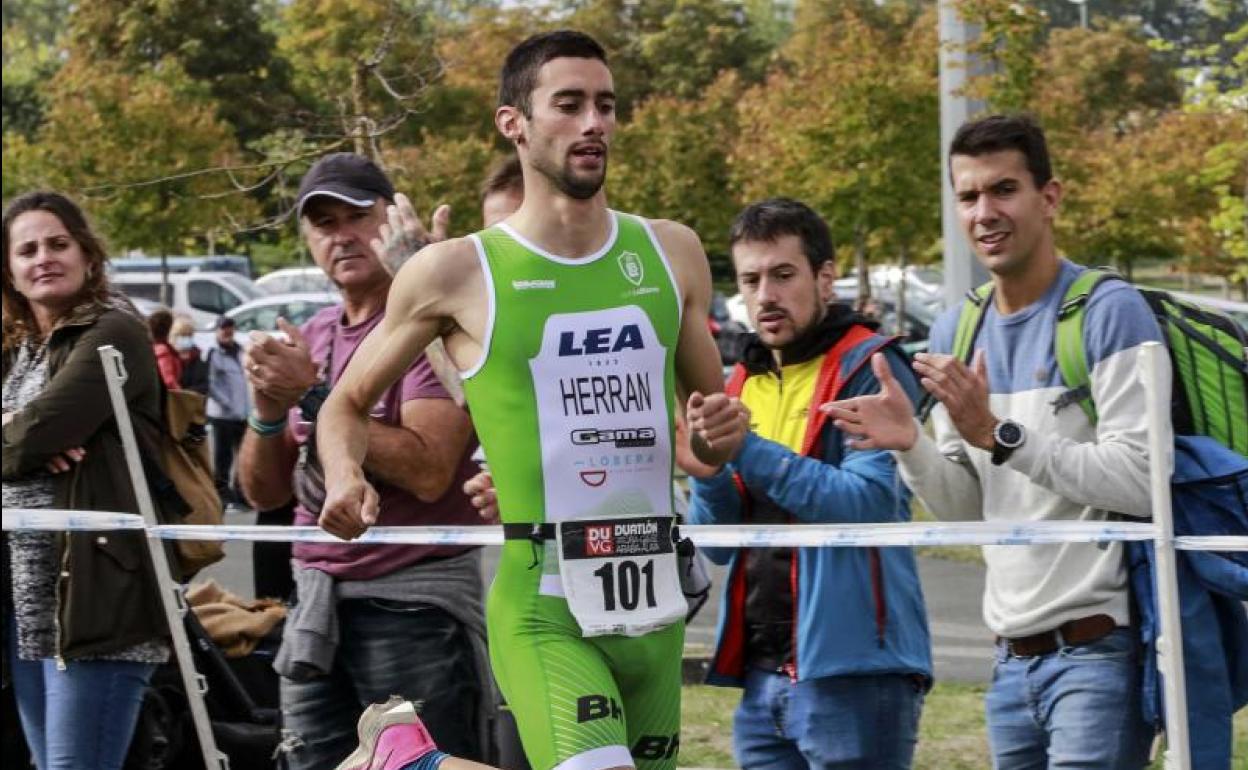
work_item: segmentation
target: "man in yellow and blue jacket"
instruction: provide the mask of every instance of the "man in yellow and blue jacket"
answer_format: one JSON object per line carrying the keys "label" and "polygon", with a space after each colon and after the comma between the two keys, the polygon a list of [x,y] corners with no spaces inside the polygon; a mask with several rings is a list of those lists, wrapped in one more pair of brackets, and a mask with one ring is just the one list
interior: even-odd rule
{"label": "man in yellow and blue jacket", "polygon": [[[711,549],[710,558],[730,564],[709,683],[745,688],[734,719],[734,752],[741,767],[908,769],[911,763],[924,696],[931,682],[930,640],[915,559],[909,548],[823,548]],[[889,452],[849,448],[845,437],[815,407],[828,400],[877,392],[880,386],[868,362],[874,352],[883,351],[894,374],[915,401],[919,390],[904,354],[876,325],[841,305],[830,304],[835,276],[832,242],[826,223],[804,203],[780,198],[753,204],[740,213],[730,231],[730,247],[738,284],[757,332],[730,380],[728,393],[738,395],[751,412],[751,431],[735,460],[717,469],[684,462],[693,478],[690,523],[856,523],[908,521],[909,494],[899,481]]]}

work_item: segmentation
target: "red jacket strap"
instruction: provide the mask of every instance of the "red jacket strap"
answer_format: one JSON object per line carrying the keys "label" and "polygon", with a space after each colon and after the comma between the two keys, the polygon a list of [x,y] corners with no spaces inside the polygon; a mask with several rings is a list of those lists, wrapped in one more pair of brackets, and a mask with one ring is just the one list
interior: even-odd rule
{"label": "red jacket strap", "polygon": [[738,397],[741,395],[745,382],[748,377],[748,372],[743,364],[737,363],[733,368],[730,376],[725,386],[725,394],[731,397]]}
{"label": "red jacket strap", "polygon": [[819,449],[819,440],[828,415],[817,408],[821,404],[835,399],[844,385],[852,379],[864,365],[868,365],[872,355],[897,339],[896,337],[879,337],[874,347],[865,354],[850,371],[842,373],[841,360],[848,351],[877,335],[868,327],[856,324],[850,327],[837,343],[825,354],[809,410],[807,427],[803,441],[801,454],[812,457]]}

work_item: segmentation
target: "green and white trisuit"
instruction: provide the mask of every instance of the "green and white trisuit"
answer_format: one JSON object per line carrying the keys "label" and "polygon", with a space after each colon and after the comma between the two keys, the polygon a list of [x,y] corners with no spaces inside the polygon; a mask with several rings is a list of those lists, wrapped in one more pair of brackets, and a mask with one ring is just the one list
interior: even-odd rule
{"label": "green and white trisuit", "polygon": [[[647,221],[631,215],[611,211],[612,230],[603,249],[585,258],[570,259],[546,253],[503,223],[473,235],[486,279],[490,306],[481,362],[464,374],[465,391],[496,488],[501,518],[510,531],[486,607],[494,674],[516,718],[527,757],[535,769],[583,770],[636,764],[638,768],[674,768],[678,745],[684,600],[680,592],[670,540],[673,454],[674,354],[679,334],[681,303],[673,273]],[[547,536],[513,539],[517,524],[546,524]],[[548,539],[557,527],[560,540]]]}

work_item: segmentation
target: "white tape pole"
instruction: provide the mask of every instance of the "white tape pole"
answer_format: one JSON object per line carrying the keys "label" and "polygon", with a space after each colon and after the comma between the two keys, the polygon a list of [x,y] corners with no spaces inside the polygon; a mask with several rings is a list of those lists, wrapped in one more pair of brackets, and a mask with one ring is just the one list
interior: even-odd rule
{"label": "white tape pole", "polygon": [[[183,619],[188,610],[182,586],[172,579],[163,540],[153,536],[149,530],[146,541],[160,589],[159,594],[165,613],[175,657],[180,670],[200,745],[205,767],[211,770],[229,770],[229,758],[217,749],[203,696],[207,690],[207,680],[196,671]],[[157,527],[158,521],[143,468],[123,386],[128,377],[122,354],[111,345],[98,348],[131,480],[142,517],[150,529]]]}
{"label": "white tape pole", "polygon": [[1166,439],[1171,433],[1163,428],[1169,419],[1169,399],[1159,394],[1159,384],[1170,364],[1160,342],[1142,344],[1137,363],[1145,389],[1150,463],[1150,488],[1155,531],[1154,544],[1156,570],[1155,583],[1160,617],[1159,636],[1157,642],[1158,668],[1162,676],[1165,711],[1167,744],[1164,767],[1168,770],[1191,770],[1191,761],[1182,636],[1177,577],[1177,564],[1170,491],[1173,445]]}

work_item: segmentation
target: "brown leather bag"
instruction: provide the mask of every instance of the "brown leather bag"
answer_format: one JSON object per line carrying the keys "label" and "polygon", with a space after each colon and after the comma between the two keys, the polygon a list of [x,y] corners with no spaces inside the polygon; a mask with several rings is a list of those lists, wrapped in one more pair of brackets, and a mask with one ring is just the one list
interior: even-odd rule
{"label": "brown leather bag", "polygon": [[[160,438],[161,466],[189,510],[178,523],[192,525],[219,525],[223,523],[223,506],[215,485],[212,461],[206,437],[206,396],[187,390],[165,390],[164,423]],[[175,542],[182,580],[188,580],[201,569],[222,559],[225,553],[219,540],[179,540]]]}

